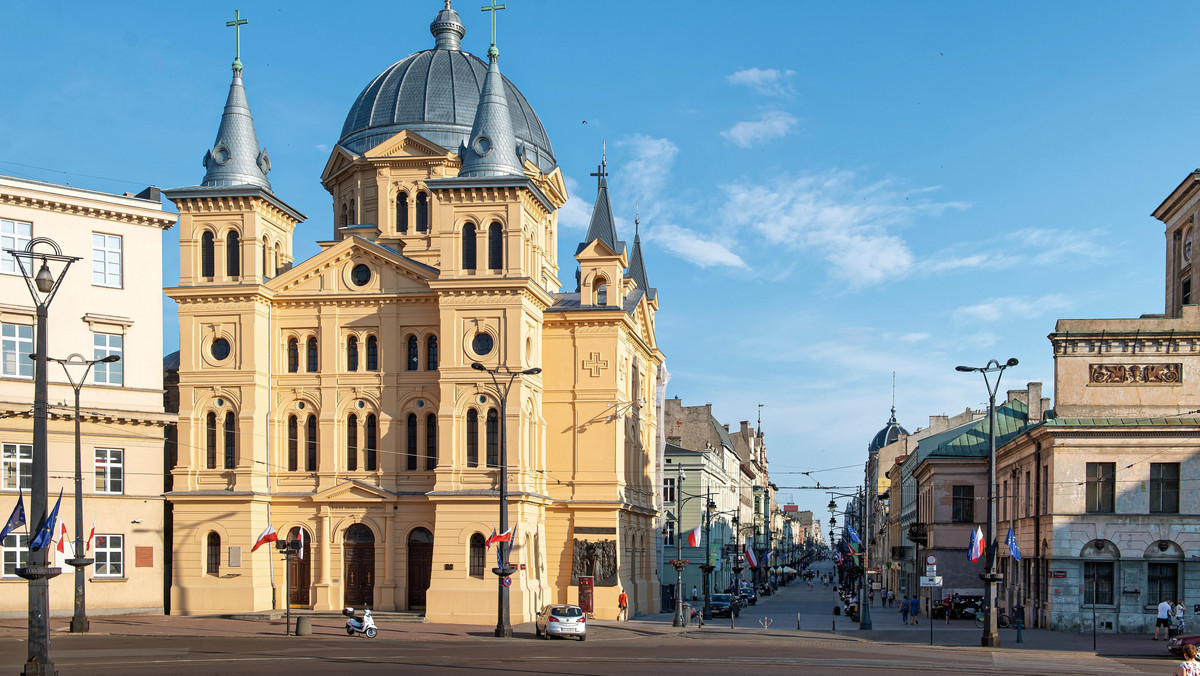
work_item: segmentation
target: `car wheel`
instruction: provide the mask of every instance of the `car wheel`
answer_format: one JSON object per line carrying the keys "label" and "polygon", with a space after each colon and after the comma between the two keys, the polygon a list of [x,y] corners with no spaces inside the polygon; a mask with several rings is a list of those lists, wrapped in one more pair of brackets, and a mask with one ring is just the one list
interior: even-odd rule
{"label": "car wheel", "polygon": [[366,636],[369,638],[375,638],[377,634],[377,629],[373,627],[366,629]]}
{"label": "car wheel", "polygon": [[579,636],[579,640],[581,641],[585,641],[587,636],[585,635],[587,634],[583,634]]}
{"label": "car wheel", "polygon": [[547,630],[542,635],[543,638],[548,641],[552,638],[547,628]]}
{"label": "car wheel", "polygon": [[540,628],[535,626],[535,634],[539,639],[542,635],[542,632]]}

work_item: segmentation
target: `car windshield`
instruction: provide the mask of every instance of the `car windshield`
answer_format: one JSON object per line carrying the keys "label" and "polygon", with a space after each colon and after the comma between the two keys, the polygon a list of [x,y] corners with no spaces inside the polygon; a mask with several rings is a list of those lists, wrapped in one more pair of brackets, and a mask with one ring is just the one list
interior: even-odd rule
{"label": "car windshield", "polygon": [[730,594],[715,594],[710,598],[715,602],[724,602],[726,603],[730,601]]}
{"label": "car windshield", "polygon": [[551,613],[552,615],[564,617],[579,617],[583,615],[582,611],[579,607],[571,606],[560,606],[552,608]]}

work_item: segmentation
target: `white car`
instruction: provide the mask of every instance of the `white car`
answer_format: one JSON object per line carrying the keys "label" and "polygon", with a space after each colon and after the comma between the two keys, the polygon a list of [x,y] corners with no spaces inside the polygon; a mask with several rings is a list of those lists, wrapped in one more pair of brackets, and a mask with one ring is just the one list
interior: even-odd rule
{"label": "white car", "polygon": [[545,606],[537,615],[536,626],[537,636],[549,639],[554,636],[573,636],[582,641],[586,639],[586,621],[585,614],[579,606],[564,604],[553,604]]}

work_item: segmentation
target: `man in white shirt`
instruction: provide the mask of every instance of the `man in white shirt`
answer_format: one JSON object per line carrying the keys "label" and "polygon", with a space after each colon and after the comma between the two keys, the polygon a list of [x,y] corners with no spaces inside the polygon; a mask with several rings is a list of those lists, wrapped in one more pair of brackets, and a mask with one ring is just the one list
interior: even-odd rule
{"label": "man in white shirt", "polygon": [[1170,600],[1165,599],[1159,604],[1157,616],[1154,636],[1151,640],[1158,640],[1158,634],[1161,627],[1164,633],[1164,640],[1169,638],[1170,618],[1173,613],[1173,606]]}

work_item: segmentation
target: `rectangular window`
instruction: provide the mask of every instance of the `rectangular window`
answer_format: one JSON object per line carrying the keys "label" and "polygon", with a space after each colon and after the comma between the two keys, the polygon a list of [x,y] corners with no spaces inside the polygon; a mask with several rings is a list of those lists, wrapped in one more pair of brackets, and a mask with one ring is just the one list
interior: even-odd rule
{"label": "rectangular window", "polygon": [[1031,490],[1031,471],[1025,471],[1025,500],[1024,515],[1027,517],[1032,515],[1032,498],[1033,498]]}
{"label": "rectangular window", "polygon": [[1041,513],[1046,515],[1049,511],[1048,509],[1049,495],[1049,479],[1048,464],[1044,464],[1042,467],[1041,498]]}
{"label": "rectangular window", "polygon": [[1007,520],[1007,506],[1008,502],[1007,498],[1008,494],[1008,482],[1006,479],[1002,484],[1002,489],[999,500],[1000,511],[999,520]]}
{"label": "rectangular window", "polygon": [[4,323],[0,325],[0,374],[7,376],[32,379],[34,364],[33,360],[29,359],[28,355],[34,352],[33,341],[34,326],[28,325]]}
{"label": "rectangular window", "polygon": [[1150,463],[1150,513],[1179,513],[1180,463]]}
{"label": "rectangular window", "polygon": [[1113,605],[1114,563],[1110,562],[1085,562],[1084,567],[1084,605]]}
{"label": "rectangular window", "polygon": [[93,285],[112,287],[122,287],[122,240],[120,236],[92,233],[92,263]]}
{"label": "rectangular window", "polygon": [[[24,250],[32,238],[32,223],[0,219],[0,273],[11,274],[20,274],[20,269],[15,259],[6,251],[11,250]],[[37,271],[30,271],[31,275]]]}
{"label": "rectangular window", "polygon": [[95,577],[124,577],[123,541],[123,535],[96,535],[94,554]]}
{"label": "rectangular window", "polygon": [[1191,279],[1187,278],[1182,281],[1181,288],[1181,305],[1186,305],[1191,304]]}
{"label": "rectangular window", "polygon": [[1086,466],[1086,513],[1112,513],[1114,509],[1115,487],[1115,463],[1098,463],[1088,462]]}
{"label": "rectangular window", "polygon": [[100,493],[113,493],[118,494],[123,493],[123,449],[111,449],[95,448],[95,492]]}
{"label": "rectangular window", "polygon": [[28,558],[28,536],[24,534],[10,534],[4,538],[3,542],[0,546],[0,555],[2,562],[2,570],[0,570],[0,577],[9,578],[16,578],[16,568],[26,566]]}
{"label": "rectangular window", "polygon": [[[94,359],[98,360],[111,355],[115,355],[123,358],[123,336],[115,334],[94,333]],[[96,363],[93,370],[95,384],[123,386],[123,361],[117,361],[109,363]]]}
{"label": "rectangular window", "polygon": [[675,523],[672,521],[666,521],[665,533],[663,542],[664,546],[675,546]]}
{"label": "rectangular window", "polygon": [[674,503],[676,499],[676,478],[664,478],[663,493],[663,499],[664,503]]}
{"label": "rectangular window", "polygon": [[952,521],[958,523],[974,523],[974,485],[955,485],[952,489]]}
{"label": "rectangular window", "polygon": [[30,491],[32,480],[32,446],[28,444],[18,444],[4,443],[0,452],[0,475],[2,475],[2,489],[6,491],[16,491],[20,489],[26,492]]}
{"label": "rectangular window", "polygon": [[1175,600],[1179,598],[1177,595],[1178,563],[1160,563],[1150,562],[1148,566],[1147,592],[1150,603],[1156,605],[1164,599]]}

